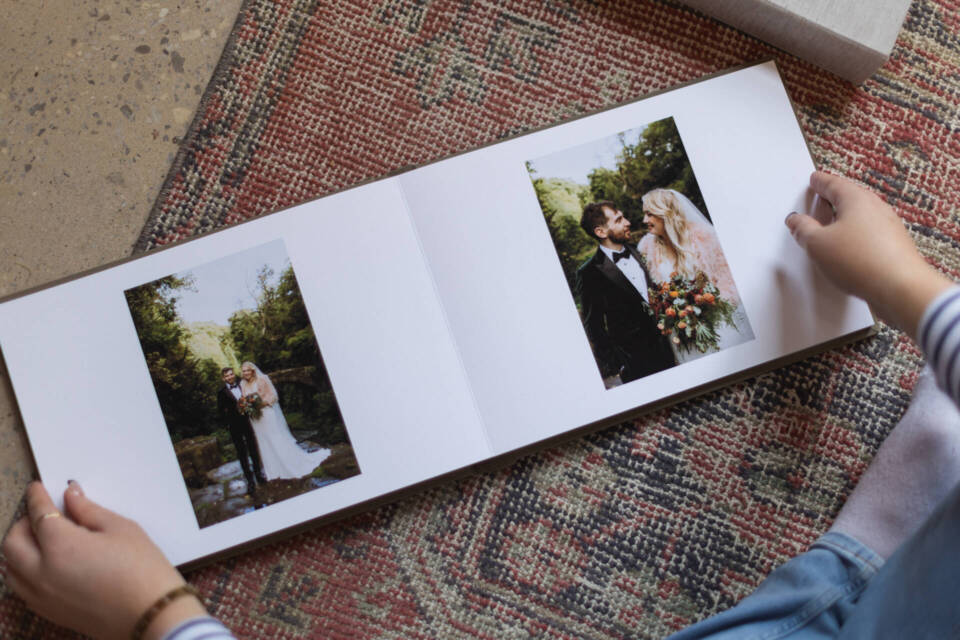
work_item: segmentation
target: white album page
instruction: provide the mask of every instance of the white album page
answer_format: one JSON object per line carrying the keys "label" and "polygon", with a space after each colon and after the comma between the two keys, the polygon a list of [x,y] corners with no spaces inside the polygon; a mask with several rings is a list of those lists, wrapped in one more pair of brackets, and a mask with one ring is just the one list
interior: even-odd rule
{"label": "white album page", "polygon": [[[386,180],[309,203],[0,304],[0,343],[42,480],[58,501],[70,478],[101,504],[139,522],[175,564],[182,564],[460,468],[490,456],[490,449],[395,180]],[[238,379],[245,368],[253,372],[244,397],[257,393],[265,404],[248,417],[267,482],[250,491],[238,460],[241,445],[223,426],[218,410],[222,368],[230,366]],[[237,417],[239,398],[226,411]]]}
{"label": "white album page", "polygon": [[[736,71],[424,167],[401,176],[401,182],[495,453],[502,453],[692,389],[874,325],[867,305],[836,290],[818,274],[783,224],[789,211],[809,211],[814,202],[807,186],[813,163],[775,65],[771,62]],[[619,267],[580,226],[587,204],[609,200],[633,223],[620,247],[632,246]],[[699,282],[685,279],[671,248],[680,245],[690,272],[706,274]],[[650,321],[638,315],[640,290],[649,288]],[[637,286],[643,262],[650,282]]]}

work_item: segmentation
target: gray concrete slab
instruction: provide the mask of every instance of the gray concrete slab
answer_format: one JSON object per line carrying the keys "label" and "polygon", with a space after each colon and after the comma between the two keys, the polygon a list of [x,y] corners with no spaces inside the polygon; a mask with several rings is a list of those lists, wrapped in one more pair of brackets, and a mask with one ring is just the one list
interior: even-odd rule
{"label": "gray concrete slab", "polygon": [[[219,58],[242,0],[198,0],[131,3],[123,0],[78,0],[74,2],[27,2],[0,0],[0,123],[0,297],[128,256],[149,212]],[[0,373],[0,527],[6,528],[28,481],[35,473],[5,370]],[[45,361],[40,367],[74,367],[78,363]]]}

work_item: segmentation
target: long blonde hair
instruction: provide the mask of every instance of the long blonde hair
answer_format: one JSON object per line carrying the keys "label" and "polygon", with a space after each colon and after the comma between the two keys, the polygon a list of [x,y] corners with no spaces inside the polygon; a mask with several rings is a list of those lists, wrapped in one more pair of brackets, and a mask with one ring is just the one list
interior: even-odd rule
{"label": "long blonde hair", "polygon": [[676,253],[675,270],[679,273],[690,277],[694,276],[696,257],[689,244],[689,228],[686,220],[681,212],[675,194],[670,190],[657,188],[650,191],[642,196],[642,209],[644,213],[656,216],[663,220],[664,232],[665,237],[661,236],[656,237],[657,246],[663,245],[671,247]]}
{"label": "long blonde hair", "polygon": [[241,372],[244,367],[249,367],[254,373],[253,379],[249,383],[241,377],[241,390],[245,392],[248,390],[255,390],[261,397],[265,404],[271,404],[277,401],[277,394],[276,389],[268,375],[262,372],[257,365],[250,361],[246,361],[241,364]]}

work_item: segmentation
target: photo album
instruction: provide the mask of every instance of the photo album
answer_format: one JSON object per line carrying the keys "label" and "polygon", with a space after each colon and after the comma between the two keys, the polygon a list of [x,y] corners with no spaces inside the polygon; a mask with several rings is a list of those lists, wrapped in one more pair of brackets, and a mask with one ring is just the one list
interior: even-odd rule
{"label": "photo album", "polygon": [[818,273],[783,225],[786,214],[825,206],[806,187],[814,164],[776,67],[772,61],[729,72],[372,182],[0,301],[0,347],[40,476],[58,503],[68,480],[76,479],[93,499],[141,524],[175,565],[192,564],[292,528],[329,521],[432,480],[677,401],[874,332],[874,320],[866,304],[837,290]]}

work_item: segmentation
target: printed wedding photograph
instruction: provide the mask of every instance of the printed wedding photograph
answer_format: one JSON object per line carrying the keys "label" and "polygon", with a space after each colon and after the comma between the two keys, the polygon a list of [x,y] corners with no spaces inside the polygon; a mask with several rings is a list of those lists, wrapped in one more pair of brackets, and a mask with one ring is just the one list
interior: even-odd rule
{"label": "printed wedding photograph", "polygon": [[205,527],[359,475],[359,469],[291,263],[281,239],[129,289],[124,292],[165,422],[199,526]]}
{"label": "printed wedding photograph", "polygon": [[673,117],[525,162],[547,228],[607,390],[754,339],[753,331]]}

